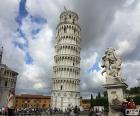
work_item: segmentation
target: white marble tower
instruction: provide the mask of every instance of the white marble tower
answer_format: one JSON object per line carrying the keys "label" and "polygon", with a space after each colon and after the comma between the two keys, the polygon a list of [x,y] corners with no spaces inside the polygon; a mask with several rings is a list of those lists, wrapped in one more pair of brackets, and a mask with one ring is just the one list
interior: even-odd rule
{"label": "white marble tower", "polygon": [[53,109],[55,107],[60,109],[64,111],[68,106],[74,107],[75,105],[80,106],[80,31],[81,31],[80,27],[78,23],[78,15],[74,12],[65,9],[60,15],[60,21],[56,28],[56,36],[55,55],[54,57],[55,65],[53,68],[54,74],[53,82],[52,95],[52,105]]}

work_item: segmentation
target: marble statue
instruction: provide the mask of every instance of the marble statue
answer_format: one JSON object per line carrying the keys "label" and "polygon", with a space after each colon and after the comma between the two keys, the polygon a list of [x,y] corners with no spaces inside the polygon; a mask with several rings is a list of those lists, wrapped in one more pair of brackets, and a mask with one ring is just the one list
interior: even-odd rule
{"label": "marble statue", "polygon": [[102,58],[103,63],[102,68],[104,68],[103,72],[102,70],[102,76],[105,72],[106,73],[106,77],[111,77],[120,78],[121,76],[121,67],[122,61],[120,57],[116,55],[115,50],[114,48],[108,48],[106,52],[105,50],[105,54]]}
{"label": "marble statue", "polygon": [[101,67],[103,68],[102,75],[105,73],[106,73],[106,84],[102,85],[107,89],[108,98],[109,108],[109,112],[108,116],[120,116],[122,115],[121,110],[121,106],[125,97],[125,93],[124,93],[126,89],[129,86],[123,81],[122,72],[121,73],[122,69],[121,67],[122,63],[122,62],[121,58],[117,55],[114,48],[109,48],[105,51],[105,55],[102,58],[102,65]]}

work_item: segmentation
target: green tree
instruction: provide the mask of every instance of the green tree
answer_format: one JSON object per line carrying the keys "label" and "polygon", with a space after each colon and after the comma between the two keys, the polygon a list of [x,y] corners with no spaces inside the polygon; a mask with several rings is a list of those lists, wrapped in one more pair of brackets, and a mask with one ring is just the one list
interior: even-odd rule
{"label": "green tree", "polygon": [[134,100],[136,104],[136,105],[140,105],[140,96],[136,96],[134,99]]}
{"label": "green tree", "polygon": [[94,102],[93,95],[91,93],[90,105],[92,108],[94,106]]}
{"label": "green tree", "polygon": [[140,87],[133,87],[132,89],[131,87],[129,91],[128,89],[128,93],[131,94],[140,94]]}
{"label": "green tree", "polygon": [[101,98],[101,95],[99,91],[97,98]]}

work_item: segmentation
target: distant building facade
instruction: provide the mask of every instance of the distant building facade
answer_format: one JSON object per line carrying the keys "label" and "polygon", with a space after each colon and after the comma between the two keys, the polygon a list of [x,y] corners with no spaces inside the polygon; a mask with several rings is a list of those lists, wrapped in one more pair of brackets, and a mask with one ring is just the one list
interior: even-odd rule
{"label": "distant building facade", "polygon": [[9,91],[11,88],[15,90],[17,77],[18,75],[18,73],[9,68],[7,65],[3,64],[2,65],[2,61],[3,47],[0,51],[0,107],[6,106],[7,104],[7,97],[9,93]]}
{"label": "distant building facade", "polygon": [[90,99],[83,99],[81,96],[80,98],[80,106],[85,110],[89,110],[90,106]]}
{"label": "distant building facade", "polygon": [[22,94],[20,95],[16,95],[16,108],[20,109],[25,108],[46,108],[50,107],[51,103],[51,96],[36,95]]}
{"label": "distant building facade", "polygon": [[80,106],[80,49],[81,51],[80,44],[80,33],[81,29],[78,23],[78,15],[74,12],[65,9],[65,11],[60,14],[60,21],[56,29],[56,36],[55,55],[54,57],[55,65],[53,68],[54,72],[53,82],[52,93],[52,105],[53,109],[55,107],[65,111],[70,105],[71,107]]}

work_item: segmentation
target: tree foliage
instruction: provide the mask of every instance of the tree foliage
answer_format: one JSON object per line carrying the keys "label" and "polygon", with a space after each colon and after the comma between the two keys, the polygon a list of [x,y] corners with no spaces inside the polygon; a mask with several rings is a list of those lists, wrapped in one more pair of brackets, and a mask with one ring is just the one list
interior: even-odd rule
{"label": "tree foliage", "polygon": [[90,103],[91,107],[98,106],[104,106],[105,110],[108,110],[108,100],[107,96],[103,96],[103,98],[99,92],[98,95],[94,100],[92,93],[91,96]]}
{"label": "tree foliage", "polygon": [[140,105],[140,96],[136,96],[134,99],[134,100],[136,104],[136,105]]}
{"label": "tree foliage", "polygon": [[134,87],[129,89],[128,90],[127,88],[126,93],[131,94],[140,94],[140,87]]}
{"label": "tree foliage", "polygon": [[139,93],[140,95],[140,87],[132,87],[134,88],[130,88],[129,93],[130,94],[138,94]]}
{"label": "tree foliage", "polygon": [[93,107],[94,105],[94,101],[92,93],[91,95],[90,106]]}

